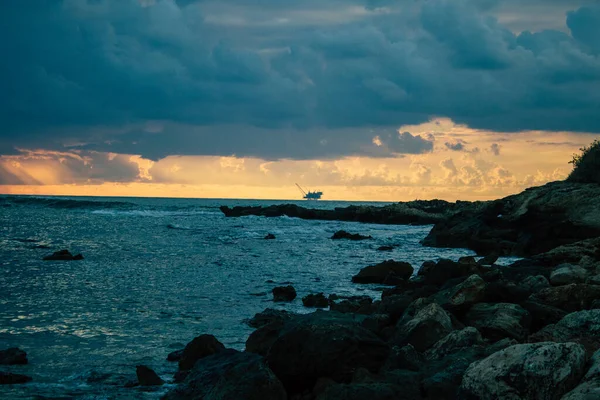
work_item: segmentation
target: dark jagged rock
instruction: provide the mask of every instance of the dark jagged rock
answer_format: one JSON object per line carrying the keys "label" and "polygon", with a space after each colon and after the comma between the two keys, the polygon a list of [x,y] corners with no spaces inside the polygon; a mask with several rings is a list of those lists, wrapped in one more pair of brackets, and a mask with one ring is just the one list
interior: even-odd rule
{"label": "dark jagged rock", "polygon": [[289,285],[287,286],[283,286],[272,288],[273,298],[275,302],[287,302],[292,301],[298,296],[293,286]]}
{"label": "dark jagged rock", "polygon": [[438,360],[443,358],[450,354],[455,353],[463,349],[475,346],[481,346],[484,344],[484,340],[478,330],[472,327],[467,327],[461,330],[451,332],[447,335],[434,344],[434,346],[425,352],[425,357],[429,360]]}
{"label": "dark jagged rock", "polygon": [[204,334],[195,338],[189,343],[185,347],[179,361],[179,370],[190,370],[198,360],[208,356],[225,350],[224,345],[217,340],[213,335]]}
{"label": "dark jagged rock", "polygon": [[600,220],[594,216],[600,215],[600,204],[597,200],[600,195],[600,186],[596,184],[584,184],[565,182],[552,182],[543,186],[530,188],[521,193],[498,200],[485,203],[481,207],[458,213],[436,224],[422,243],[427,246],[438,247],[456,247],[469,248],[481,254],[495,253],[505,255],[528,256],[546,252],[556,247],[592,238],[600,237]]}
{"label": "dark jagged rock", "polygon": [[486,282],[478,275],[475,274],[470,276],[465,280],[452,288],[441,291],[436,295],[434,297],[439,304],[446,309],[456,312],[465,311],[473,305],[484,299],[486,288]]}
{"label": "dark jagged rock", "polygon": [[255,316],[246,322],[251,327],[256,328],[260,328],[271,323],[275,321],[283,321],[291,318],[293,314],[289,313],[288,311],[282,310],[277,310],[268,308],[263,311],[254,315]]}
{"label": "dark jagged rock", "polygon": [[352,234],[346,231],[342,230],[335,232],[331,239],[336,240],[344,239],[349,240],[361,240],[372,239],[372,236],[368,236],[357,234]]}
{"label": "dark jagged rock", "polygon": [[486,256],[480,259],[477,263],[478,265],[485,266],[492,266],[498,260],[499,256],[497,253],[491,253]]}
{"label": "dark jagged rock", "polygon": [[591,260],[591,262],[600,262],[600,237],[584,240],[569,244],[562,245],[545,252],[517,261],[511,265],[514,267],[523,269],[525,267],[555,267],[561,264],[568,263],[570,264],[581,265],[585,264],[585,260]]}
{"label": "dark jagged rock", "polygon": [[418,272],[418,276],[422,276],[426,284],[440,286],[444,284],[448,281],[455,278],[466,277],[480,272],[479,267],[475,264],[454,262],[454,261],[447,259],[440,259],[437,263],[433,262],[424,263],[420,270]]}
{"label": "dark jagged rock", "polygon": [[32,378],[28,376],[20,374],[15,374],[13,373],[0,371],[0,385],[1,385],[23,384],[32,381]]}
{"label": "dark jagged rock", "polygon": [[387,260],[378,264],[366,267],[360,270],[359,273],[352,278],[352,282],[357,283],[378,283],[382,284],[388,280],[390,276],[404,280],[406,280],[410,278],[414,271],[413,267],[408,263],[391,260]]}
{"label": "dark jagged rock", "polygon": [[46,256],[42,259],[45,261],[68,261],[81,260],[84,258],[82,254],[73,255],[67,250],[62,250],[55,252],[51,255]]}
{"label": "dark jagged rock", "polygon": [[392,246],[381,246],[376,249],[379,251],[393,251],[394,247]]}
{"label": "dark jagged rock", "polygon": [[482,361],[473,363],[466,372],[462,380],[460,398],[488,400],[503,399],[536,399],[559,400],[564,394],[573,389],[583,374],[586,361],[585,351],[582,346],[574,343],[562,343],[547,343],[525,344],[515,345],[493,354]]}
{"label": "dark jagged rock", "polygon": [[552,272],[550,276],[550,283],[555,286],[564,285],[575,283],[583,283],[586,279],[589,274],[587,270],[577,265],[567,264],[561,264],[555,268]]}
{"label": "dark jagged rock", "polygon": [[168,354],[167,359],[167,361],[176,362],[177,362],[182,359],[183,351],[185,350],[181,349],[172,352]]}
{"label": "dark jagged rock", "polygon": [[322,293],[317,293],[319,294],[310,294],[302,298],[303,306],[308,307],[325,308],[329,307],[329,302],[327,297]]}
{"label": "dark jagged rock", "polygon": [[589,364],[590,366],[587,372],[578,386],[570,392],[565,395],[561,400],[591,400],[600,398],[600,351],[597,351],[591,358]]}
{"label": "dark jagged rock", "polygon": [[371,206],[352,206],[330,210],[316,209],[310,209],[292,204],[284,204],[265,207],[257,206],[244,207],[240,206],[233,207],[221,206],[220,209],[226,217],[240,217],[254,215],[268,217],[276,217],[285,216],[313,220],[330,220],[385,224],[400,224],[427,225],[436,223],[459,211],[478,207],[480,203],[473,203],[460,201],[453,203],[437,200],[429,201],[414,201],[394,204],[381,207]]}
{"label": "dark jagged rock", "polygon": [[263,357],[252,353],[240,352],[229,349],[199,360],[180,385],[165,395],[164,400],[220,399],[253,400],[288,400],[284,387],[264,361]]}
{"label": "dark jagged rock", "polygon": [[338,302],[334,301],[329,302],[331,311],[336,311],[342,313],[370,314],[373,310],[372,307],[373,299],[368,296],[352,296],[344,299]]}
{"label": "dark jagged rock", "polygon": [[567,312],[558,308],[532,301],[527,301],[522,303],[522,307],[528,311],[531,317],[531,331],[535,332],[550,324],[556,323],[562,319],[567,315]]}
{"label": "dark jagged rock", "polygon": [[393,341],[397,345],[402,346],[410,343],[416,350],[422,352],[428,349],[432,346],[439,340],[444,337],[453,330],[452,321],[449,315],[437,304],[433,303],[423,307],[411,318],[403,318],[398,322],[396,335]]}
{"label": "dark jagged rock", "polygon": [[138,381],[141,386],[159,386],[164,384],[164,381],[157,375],[155,371],[146,366],[142,365],[138,365],[136,368],[136,373]]}
{"label": "dark jagged rock", "polygon": [[361,383],[341,384],[331,385],[324,390],[322,394],[318,396],[316,400],[361,400],[365,399],[376,400],[391,400],[400,398],[410,400],[406,395],[405,388],[393,384],[376,382],[378,383]]}
{"label": "dark jagged rock", "polygon": [[269,366],[282,382],[290,394],[312,390],[318,378],[328,377],[338,382],[347,382],[351,379],[353,371],[361,367],[375,373],[382,367],[390,352],[389,346],[375,335],[358,324],[362,321],[351,315],[334,312],[317,312],[311,314],[298,316],[286,322],[268,352],[267,357]]}
{"label": "dark jagged rock", "polygon": [[498,303],[494,304],[484,303],[480,303],[474,305],[465,316],[465,323],[478,329],[484,337],[488,338],[493,341],[497,341],[504,338],[512,338],[518,341],[523,341],[528,333],[531,319],[529,313],[521,307],[515,304],[507,303]]}
{"label": "dark jagged rock", "polygon": [[581,310],[590,309],[594,300],[600,298],[600,286],[596,285],[582,284],[572,284],[564,286],[552,287],[541,290],[530,297],[530,300],[542,304],[561,309],[568,312],[580,311]]}
{"label": "dark jagged rock", "polygon": [[274,234],[270,233],[269,233],[263,238],[266,240],[271,240],[276,239],[276,236]]}
{"label": "dark jagged rock", "polygon": [[18,348],[10,348],[5,350],[0,350],[0,365],[20,365],[27,364],[28,362],[27,356],[26,352]]}
{"label": "dark jagged rock", "polygon": [[576,342],[582,344],[590,354],[600,349],[600,310],[589,310],[576,312],[569,314],[555,324],[546,326],[543,329],[529,337],[529,342],[543,342],[547,341],[562,342]]}

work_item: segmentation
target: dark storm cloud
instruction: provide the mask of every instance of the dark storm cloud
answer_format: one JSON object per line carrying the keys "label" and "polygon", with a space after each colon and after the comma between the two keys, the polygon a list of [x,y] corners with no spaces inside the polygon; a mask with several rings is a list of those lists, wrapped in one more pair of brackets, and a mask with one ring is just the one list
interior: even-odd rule
{"label": "dark storm cloud", "polygon": [[464,142],[460,141],[454,143],[446,142],[445,145],[447,149],[454,151],[461,151],[465,150],[465,147]]}
{"label": "dark storm cloud", "polygon": [[[474,128],[507,131],[532,129],[600,132],[600,57],[600,8],[587,1],[485,1],[465,0],[329,1],[286,2],[271,0],[250,1],[168,0],[44,0],[32,5],[23,1],[0,1],[0,51],[4,61],[0,65],[0,153],[7,154],[17,148],[64,149],[65,145],[82,149],[137,154],[154,159],[176,154],[257,156],[272,159],[285,158],[338,157],[351,154],[380,155],[427,152],[431,142],[419,137],[395,135],[379,150],[371,142],[378,129],[423,122],[434,116],[445,116]],[[562,15],[562,26],[572,34],[557,30],[515,32],[505,22],[512,14],[533,19]],[[163,121],[160,130],[146,129],[148,121]]]}

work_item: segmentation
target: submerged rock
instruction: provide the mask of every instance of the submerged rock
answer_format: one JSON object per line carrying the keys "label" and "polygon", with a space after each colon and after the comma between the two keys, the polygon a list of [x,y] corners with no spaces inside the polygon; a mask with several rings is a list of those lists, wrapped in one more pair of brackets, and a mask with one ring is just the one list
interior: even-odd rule
{"label": "submerged rock", "polygon": [[276,236],[274,234],[270,233],[269,233],[263,238],[266,240],[271,240],[276,239]]}
{"label": "submerged rock", "polygon": [[376,249],[379,251],[393,251],[394,247],[392,246],[381,246]]}
{"label": "submerged rock", "polygon": [[164,384],[164,381],[157,375],[155,371],[146,366],[142,365],[138,365],[136,368],[136,373],[138,381],[141,386],[159,386]]}
{"label": "submerged rock", "polygon": [[42,259],[45,261],[67,261],[80,260],[84,259],[83,255],[81,254],[73,255],[67,250],[61,250],[56,252],[55,252],[51,255],[46,256]]}
{"label": "submerged rock", "polygon": [[335,232],[331,239],[337,240],[341,239],[354,240],[361,240],[372,239],[372,236],[366,236],[358,234],[352,234],[346,231],[342,230]]}
{"label": "submerged rock", "polygon": [[20,365],[27,364],[28,362],[27,356],[26,352],[18,348],[10,348],[5,350],[0,350],[0,365]]}
{"label": "submerged rock", "polygon": [[293,286],[289,285],[285,286],[276,287],[272,289],[273,297],[275,302],[288,302],[293,300],[297,297],[297,293]]}
{"label": "submerged rock", "polygon": [[186,346],[183,350],[179,363],[179,370],[190,370],[198,360],[208,356],[225,350],[225,346],[212,335],[204,334],[195,338],[189,343]]}
{"label": "submerged rock", "polygon": [[414,271],[413,267],[408,263],[391,260],[387,260],[378,264],[366,267],[360,270],[359,273],[352,278],[352,282],[357,283],[383,283],[391,277],[406,280],[410,278]]}
{"label": "submerged rock", "polygon": [[24,375],[7,372],[0,371],[0,385],[1,385],[23,384],[32,381],[32,378],[28,376]]}
{"label": "submerged rock", "polygon": [[488,400],[504,399],[543,400],[558,400],[576,385],[583,373],[586,362],[585,349],[580,345],[573,343],[554,343],[547,342],[532,344],[518,344],[495,353],[483,360],[473,363],[467,370],[463,378],[461,386],[461,398]]}
{"label": "submerged rock", "polygon": [[164,400],[187,400],[198,399],[215,400],[219,399],[224,400],[287,400],[287,395],[282,384],[267,365],[262,357],[256,354],[229,349],[199,360],[190,372],[183,383],[165,395]]}
{"label": "submerged rock", "polygon": [[302,298],[303,306],[308,307],[325,308],[329,307],[329,302],[327,298],[323,293],[320,293],[316,294],[310,294]]}

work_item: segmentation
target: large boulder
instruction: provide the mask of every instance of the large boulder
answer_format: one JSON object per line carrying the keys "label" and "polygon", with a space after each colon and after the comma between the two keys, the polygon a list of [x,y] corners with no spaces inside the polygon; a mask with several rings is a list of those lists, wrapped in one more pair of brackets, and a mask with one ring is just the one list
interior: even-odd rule
{"label": "large boulder", "polygon": [[570,284],[575,283],[584,283],[588,275],[588,271],[585,269],[577,265],[567,264],[561,264],[553,270],[550,276],[550,280],[551,284],[557,286]]}
{"label": "large boulder", "polygon": [[136,373],[138,381],[141,386],[159,386],[164,384],[164,381],[157,375],[155,371],[146,366],[142,365],[138,365],[136,368]]}
{"label": "large boulder", "polygon": [[469,399],[490,400],[502,399],[513,400],[557,400],[574,387],[583,374],[586,361],[585,349],[580,345],[573,343],[557,343],[545,342],[533,344],[518,344],[497,352],[478,362],[473,363],[467,370],[463,378],[461,386],[461,398]]}
{"label": "large boulder", "polygon": [[255,328],[260,328],[271,323],[275,321],[283,321],[289,319],[294,315],[284,310],[279,310],[268,308],[263,311],[258,313],[252,318],[246,321],[249,326]]}
{"label": "large boulder", "polygon": [[530,313],[531,321],[530,332],[536,332],[547,325],[556,323],[566,316],[568,313],[561,309],[532,301],[527,301],[522,303],[522,307]]}
{"label": "large boulder", "polygon": [[296,290],[293,286],[289,285],[285,286],[276,287],[272,289],[273,299],[276,302],[288,302],[294,300],[297,296]]}
{"label": "large boulder", "polygon": [[439,304],[446,309],[453,311],[459,311],[467,309],[484,298],[486,289],[486,282],[478,275],[475,274],[470,276],[465,280],[456,286],[440,292],[435,297]]}
{"label": "large boulder", "polygon": [[311,314],[297,317],[287,322],[270,348],[267,355],[268,364],[283,383],[289,393],[296,393],[312,389],[318,378],[329,377],[340,383],[349,381],[354,370],[361,367],[376,373],[384,363],[390,352],[389,346],[374,334],[359,325],[357,320],[351,315],[334,312],[316,312]]}
{"label": "large boulder", "polygon": [[472,327],[466,327],[464,329],[452,332],[443,338],[436,342],[434,346],[425,352],[425,357],[429,360],[438,360],[443,358],[450,354],[458,352],[463,349],[467,349],[476,346],[481,346],[485,343],[481,335],[478,330]]}
{"label": "large boulder", "polygon": [[600,399],[600,349],[591,358],[589,363],[590,367],[579,385],[573,390],[565,395],[561,400],[591,400]]}
{"label": "large boulder", "polygon": [[392,296],[383,297],[380,303],[378,304],[376,312],[378,314],[387,314],[390,318],[390,322],[395,323],[403,315],[405,311],[412,302],[413,300],[412,296],[406,295],[390,295]]}
{"label": "large boulder", "polygon": [[190,370],[198,360],[208,356],[225,350],[225,346],[212,335],[204,334],[195,338],[189,343],[187,344],[182,353],[179,362],[179,370]]}
{"label": "large boulder", "polygon": [[580,311],[569,314],[555,324],[549,325],[529,337],[530,342],[552,341],[559,342],[576,342],[582,344],[587,349],[590,354],[599,349],[600,349],[600,308],[594,310]]}
{"label": "large boulder", "polygon": [[580,311],[591,308],[592,302],[600,297],[600,286],[596,285],[582,284],[571,284],[560,286],[543,289],[532,295],[529,300],[542,304],[562,309],[568,312]]}
{"label": "large boulder", "polygon": [[452,279],[469,276],[479,272],[479,268],[476,264],[455,262],[448,259],[442,259],[435,263],[425,263],[418,272],[418,276],[422,276],[425,284],[440,286]]}
{"label": "large boulder", "polygon": [[12,373],[8,372],[0,371],[0,385],[23,384],[29,382],[33,379],[30,377],[25,375]]}
{"label": "large boulder", "polygon": [[323,293],[319,293],[315,294],[310,294],[302,298],[303,305],[306,307],[325,308],[329,307],[329,302],[327,298]]}
{"label": "large boulder", "polygon": [[516,304],[506,303],[498,303],[494,304],[484,303],[480,303],[473,306],[465,316],[465,323],[476,328],[481,332],[483,336],[493,341],[496,341],[505,338],[512,338],[518,341],[523,341],[528,333],[530,324],[530,315],[526,310]]}
{"label": "large boulder", "polygon": [[240,352],[229,349],[204,358],[198,361],[183,383],[165,395],[164,400],[191,400],[196,399],[215,400],[287,400],[287,395],[282,384],[266,364],[263,357],[252,353]]}
{"label": "large boulder", "polygon": [[398,278],[406,280],[413,274],[414,268],[408,263],[391,260],[387,260],[375,265],[369,266],[361,269],[357,275],[353,276],[352,282],[357,283],[377,283],[384,284],[390,277],[394,278]]}
{"label": "large boulder", "polygon": [[330,310],[335,311],[342,313],[347,313],[368,314],[372,313],[373,309],[372,305],[373,301],[372,297],[366,296],[350,296],[352,297],[345,298],[340,301],[330,301]]}
{"label": "large boulder", "polygon": [[397,331],[394,339],[394,343],[400,346],[411,344],[418,351],[422,352],[428,349],[453,330],[452,321],[449,315],[442,307],[435,303],[422,307],[411,319],[403,318],[398,322]]}
{"label": "large boulder", "polygon": [[27,364],[28,362],[27,356],[26,352],[18,348],[9,348],[5,350],[0,350],[0,365],[20,365]]}

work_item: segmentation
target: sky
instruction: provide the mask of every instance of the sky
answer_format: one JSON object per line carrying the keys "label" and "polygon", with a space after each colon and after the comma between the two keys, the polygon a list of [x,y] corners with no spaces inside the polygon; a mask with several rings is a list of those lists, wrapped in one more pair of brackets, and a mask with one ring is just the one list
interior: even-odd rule
{"label": "sky", "polygon": [[600,2],[596,0],[35,0],[0,1],[0,194],[83,195],[292,199],[300,198],[295,184],[325,192],[323,199],[402,201],[418,199],[481,200],[503,197],[530,187],[565,178],[573,168],[568,162],[578,150],[600,136]]}

